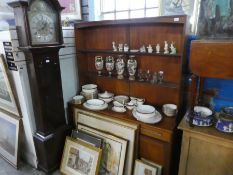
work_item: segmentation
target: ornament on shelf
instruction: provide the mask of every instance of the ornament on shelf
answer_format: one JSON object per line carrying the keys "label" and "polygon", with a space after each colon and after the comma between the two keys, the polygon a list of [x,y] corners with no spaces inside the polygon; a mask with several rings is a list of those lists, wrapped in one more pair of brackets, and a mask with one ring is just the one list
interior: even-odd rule
{"label": "ornament on shelf", "polygon": [[170,46],[171,51],[170,54],[176,54],[176,48],[174,46],[174,42],[172,42]]}
{"label": "ornament on shelf", "polygon": [[110,77],[112,75],[112,71],[114,68],[114,58],[111,56],[107,56],[106,59],[106,69],[108,72]]}
{"label": "ornament on shelf", "polygon": [[163,71],[159,71],[158,74],[158,82],[161,83],[163,82],[164,78],[164,72]]}
{"label": "ornament on shelf", "polygon": [[138,76],[138,81],[144,81],[143,74],[143,72],[140,68],[138,71],[137,78]]}
{"label": "ornament on shelf", "polygon": [[146,76],[145,74],[146,78],[145,76],[147,82],[149,82],[151,78],[151,74],[149,68],[146,72]]}
{"label": "ornament on shelf", "polygon": [[158,43],[156,46],[156,53],[159,54],[160,52],[160,45]]}
{"label": "ornament on shelf", "polygon": [[123,76],[125,65],[123,57],[123,55],[119,55],[117,60],[116,61],[116,65],[117,77],[118,79],[122,79],[125,77]]}
{"label": "ornament on shelf", "polygon": [[128,52],[129,50],[129,46],[126,44],[124,44],[124,52]]}
{"label": "ornament on shelf", "polygon": [[148,53],[152,53],[153,51],[153,49],[150,43],[147,48],[148,49]]}
{"label": "ornament on shelf", "polygon": [[121,42],[118,46],[118,51],[121,52],[123,51],[123,44]]}
{"label": "ornament on shelf", "polygon": [[98,75],[101,76],[101,71],[103,70],[103,66],[104,64],[102,56],[95,56],[95,67],[98,72]]}
{"label": "ornament on shelf", "polygon": [[144,45],[141,47],[140,48],[140,52],[143,52],[141,53],[146,52],[146,49]]}
{"label": "ornament on shelf", "polygon": [[158,79],[158,77],[157,72],[153,72],[155,73],[152,75],[151,83],[153,84],[157,83]]}
{"label": "ornament on shelf", "polygon": [[129,80],[135,80],[135,75],[137,66],[137,62],[134,55],[130,55],[132,56],[129,56],[129,60],[127,61],[127,65],[129,76]]}
{"label": "ornament on shelf", "polygon": [[169,54],[169,50],[167,41],[164,41],[164,54]]}
{"label": "ornament on shelf", "polygon": [[112,44],[113,51],[116,52],[117,51],[117,47],[115,41],[113,41]]}

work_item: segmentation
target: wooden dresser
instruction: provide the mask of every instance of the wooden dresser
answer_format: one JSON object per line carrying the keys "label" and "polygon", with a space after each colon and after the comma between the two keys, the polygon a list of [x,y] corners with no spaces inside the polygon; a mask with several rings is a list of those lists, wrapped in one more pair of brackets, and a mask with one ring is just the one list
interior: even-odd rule
{"label": "wooden dresser", "polygon": [[[188,123],[183,119],[178,128],[183,130],[183,135],[181,153],[179,169],[179,175],[233,175],[233,135],[230,133],[223,133],[214,128],[214,126],[208,127],[200,127],[196,126],[190,127]],[[191,87],[192,91],[191,96],[191,103],[190,109],[191,109],[200,102],[203,92],[204,82],[205,78],[210,78],[233,79],[233,57],[231,52],[230,52],[233,48],[233,42],[228,40],[226,41],[215,41],[201,40],[199,41],[193,41],[191,45],[190,67],[193,74]],[[199,86],[197,82],[200,82]]]}
{"label": "wooden dresser", "polygon": [[[79,79],[80,83],[80,87],[85,84],[93,83],[98,85],[98,89],[101,93],[106,90],[117,95],[124,95],[142,98],[146,98],[146,103],[155,106],[160,109],[163,104],[170,103],[176,104],[180,110],[182,103],[183,87],[182,83],[183,79],[182,75],[184,62],[184,51],[186,35],[186,16],[169,16],[165,17],[150,18],[110,21],[89,22],[79,23],[75,24],[76,47]],[[81,105],[70,104],[74,110],[88,111],[90,115],[98,114],[107,118],[112,118],[119,121],[127,122],[137,124],[139,128],[139,141],[135,143],[135,147],[139,147],[135,158],[145,158],[163,166],[163,175],[173,175],[177,173],[178,165],[178,160],[176,156],[179,152],[177,146],[177,122],[182,115],[179,114],[175,117],[171,118],[164,116],[161,122],[153,125],[140,122],[135,119],[129,110],[123,114],[113,112],[110,107],[102,111],[89,111]],[[95,67],[95,56],[101,56],[105,59],[108,56],[112,56],[116,59],[118,55],[124,55],[126,64],[129,56],[134,55],[137,62],[137,71],[140,69],[146,72],[148,70],[152,73],[162,71],[164,72],[164,81],[161,83],[153,83],[146,81],[139,81],[136,72],[136,80],[130,81],[126,65],[125,69],[124,79],[117,79],[115,68],[111,77],[108,75],[105,66],[101,76],[99,76]],[[117,43],[127,44],[133,50],[138,49],[144,45],[146,48],[150,43],[153,47],[154,53],[143,52],[135,52],[131,51],[125,52],[113,51],[112,44],[113,41]],[[173,41],[177,50],[177,54],[164,54],[164,43],[166,40],[169,44],[169,48]],[[160,53],[156,53],[155,46],[158,42],[161,48]],[[74,113],[75,118],[78,113]]]}

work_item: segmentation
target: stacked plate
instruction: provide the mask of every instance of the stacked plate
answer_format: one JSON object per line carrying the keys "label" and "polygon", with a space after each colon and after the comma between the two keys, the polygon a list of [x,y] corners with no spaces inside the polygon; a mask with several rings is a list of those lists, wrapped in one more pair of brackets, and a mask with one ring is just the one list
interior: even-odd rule
{"label": "stacked plate", "polygon": [[83,104],[84,107],[90,110],[103,110],[107,108],[108,106],[108,105],[105,101],[98,99],[92,99],[88,100],[84,103]]}
{"label": "stacked plate", "polygon": [[86,100],[97,98],[98,93],[97,86],[96,84],[87,84],[82,86],[82,90],[80,94],[84,96]]}
{"label": "stacked plate", "polygon": [[152,106],[148,105],[139,105],[138,107],[133,109],[132,113],[134,117],[138,120],[143,122],[146,123],[152,124],[160,122],[162,118],[161,114]]}

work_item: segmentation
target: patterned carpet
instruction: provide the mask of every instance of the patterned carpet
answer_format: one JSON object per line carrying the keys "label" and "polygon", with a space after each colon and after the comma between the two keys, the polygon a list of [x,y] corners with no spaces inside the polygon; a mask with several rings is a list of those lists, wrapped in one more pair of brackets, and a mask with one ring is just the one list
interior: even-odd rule
{"label": "patterned carpet", "polygon": [[[37,170],[34,168],[22,162],[19,163],[19,167],[18,170],[17,170],[1,157],[0,158],[0,175],[45,175],[45,173],[41,171]],[[58,170],[51,174],[52,175],[62,175],[58,172],[60,171]]]}

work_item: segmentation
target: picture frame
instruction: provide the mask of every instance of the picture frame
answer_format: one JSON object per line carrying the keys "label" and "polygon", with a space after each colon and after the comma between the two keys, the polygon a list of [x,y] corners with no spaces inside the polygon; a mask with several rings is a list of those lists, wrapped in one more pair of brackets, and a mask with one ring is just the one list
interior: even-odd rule
{"label": "picture frame", "polygon": [[132,174],[133,170],[134,160],[135,162],[135,157],[137,157],[138,144],[134,144],[139,142],[138,141],[138,135],[139,125],[118,120],[105,115],[101,115],[84,110],[76,108],[74,111],[74,121],[76,124],[81,124],[89,127],[94,128],[97,130],[108,133],[113,135],[124,139],[128,141],[128,145],[125,165],[125,174]]}
{"label": "picture frame", "polygon": [[1,109],[9,113],[11,113],[19,117],[19,112],[18,105],[16,102],[16,96],[13,90],[13,87],[11,83],[11,79],[9,77],[7,70],[7,66],[5,62],[5,60],[3,54],[1,54],[0,57],[0,109]]}
{"label": "picture frame", "polygon": [[88,133],[81,130],[72,130],[71,137],[76,139],[81,140],[94,146],[98,148],[102,148],[103,139],[100,138]]}
{"label": "picture frame", "polygon": [[60,169],[61,173],[69,175],[82,175],[86,174],[91,175],[98,175],[102,151],[101,149],[91,145],[79,140],[67,136],[66,138]]}
{"label": "picture frame", "polygon": [[148,160],[144,158],[141,158],[142,161],[155,167],[157,167],[157,174],[155,175],[162,175],[162,165],[157,164],[154,162]]}
{"label": "picture frame", "polygon": [[20,137],[19,133],[21,126],[21,119],[13,116],[8,115],[0,111],[0,154],[4,159],[10,163],[13,167],[18,168],[18,157],[19,143]]}
{"label": "picture frame", "polygon": [[99,175],[113,174],[116,175],[123,175],[124,173],[124,167],[127,149],[127,140],[120,138],[104,132],[99,131],[89,127],[79,124],[78,125],[78,129],[86,132],[101,138],[103,139],[102,155],[102,159],[100,167]]}
{"label": "picture frame", "polygon": [[144,162],[144,161],[138,159],[136,160],[135,161],[134,175],[158,175],[157,171],[158,173],[158,171],[157,167],[154,166],[150,164]]}
{"label": "picture frame", "polygon": [[65,8],[66,9],[62,10],[61,15],[61,20],[64,21],[64,20],[73,21],[82,20],[81,2],[81,1],[82,0],[58,0],[61,6]]}

